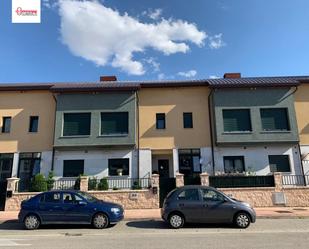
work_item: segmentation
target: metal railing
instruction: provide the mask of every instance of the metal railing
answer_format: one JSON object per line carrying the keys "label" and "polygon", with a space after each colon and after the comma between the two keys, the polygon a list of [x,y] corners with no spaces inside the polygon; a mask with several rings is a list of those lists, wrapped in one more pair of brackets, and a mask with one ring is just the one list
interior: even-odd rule
{"label": "metal railing", "polygon": [[275,185],[274,183],[274,179],[273,175],[268,175],[266,176],[210,176],[209,178],[209,182],[210,186],[217,188],[233,188],[252,187],[274,187]]}
{"label": "metal railing", "polygon": [[309,183],[309,175],[282,175],[282,185],[285,186],[307,186]]}
{"label": "metal railing", "polygon": [[54,184],[53,182],[53,188],[51,189],[58,190],[67,190],[74,189],[74,188],[76,184],[76,179],[58,179],[60,180],[55,180]]}
{"label": "metal railing", "polygon": [[[108,178],[96,179],[89,179],[88,184],[88,189],[91,190],[103,190],[112,189],[116,190],[121,189],[143,189],[151,187],[151,183],[150,178],[118,178],[106,177]],[[104,184],[105,181],[105,187],[102,187]]]}

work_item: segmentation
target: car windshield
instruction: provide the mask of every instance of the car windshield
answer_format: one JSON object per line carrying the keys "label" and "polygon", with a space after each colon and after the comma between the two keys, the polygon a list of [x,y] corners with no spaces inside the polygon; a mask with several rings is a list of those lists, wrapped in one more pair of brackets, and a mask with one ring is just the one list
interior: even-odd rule
{"label": "car windshield", "polygon": [[98,201],[98,199],[84,192],[79,192],[77,193],[89,202],[93,202]]}

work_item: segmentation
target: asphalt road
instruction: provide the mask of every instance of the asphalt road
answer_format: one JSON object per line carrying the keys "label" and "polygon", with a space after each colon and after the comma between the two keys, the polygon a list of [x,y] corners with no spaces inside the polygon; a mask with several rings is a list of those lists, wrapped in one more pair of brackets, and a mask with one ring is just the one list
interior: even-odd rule
{"label": "asphalt road", "polygon": [[170,229],[161,221],[125,221],[105,230],[97,230],[87,226],[47,226],[35,231],[25,231],[20,224],[13,222],[7,222],[0,224],[0,248],[25,248],[38,249],[36,248],[53,249],[72,248],[77,249],[81,248],[94,249],[98,248],[115,249],[125,248],[126,249],[152,249],[159,248],[170,249],[221,248],[243,248],[247,249],[260,248],[300,249],[305,248],[309,248],[309,219],[261,219],[244,231],[228,225],[191,225],[179,230],[174,230]]}

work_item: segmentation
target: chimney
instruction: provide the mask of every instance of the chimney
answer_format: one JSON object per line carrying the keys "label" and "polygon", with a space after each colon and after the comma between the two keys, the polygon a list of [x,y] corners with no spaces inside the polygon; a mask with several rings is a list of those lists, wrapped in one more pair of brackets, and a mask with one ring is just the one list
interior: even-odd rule
{"label": "chimney", "polygon": [[225,73],[224,76],[224,78],[229,79],[234,79],[241,78],[241,73]]}
{"label": "chimney", "polygon": [[113,81],[117,81],[117,77],[115,76],[100,76],[100,82]]}

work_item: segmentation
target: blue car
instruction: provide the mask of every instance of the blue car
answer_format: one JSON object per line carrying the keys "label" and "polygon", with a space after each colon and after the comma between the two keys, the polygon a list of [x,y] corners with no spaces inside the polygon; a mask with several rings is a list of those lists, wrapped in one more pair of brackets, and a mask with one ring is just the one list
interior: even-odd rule
{"label": "blue car", "polygon": [[77,191],[68,191],[63,190],[59,191],[52,191],[41,193],[29,199],[22,202],[18,218],[20,222],[23,222],[26,229],[30,230],[37,229],[42,224],[92,224],[95,228],[100,229],[108,227],[111,224],[115,224],[123,219],[124,215],[124,211],[122,206],[114,203],[105,202],[94,197],[85,192]]}

